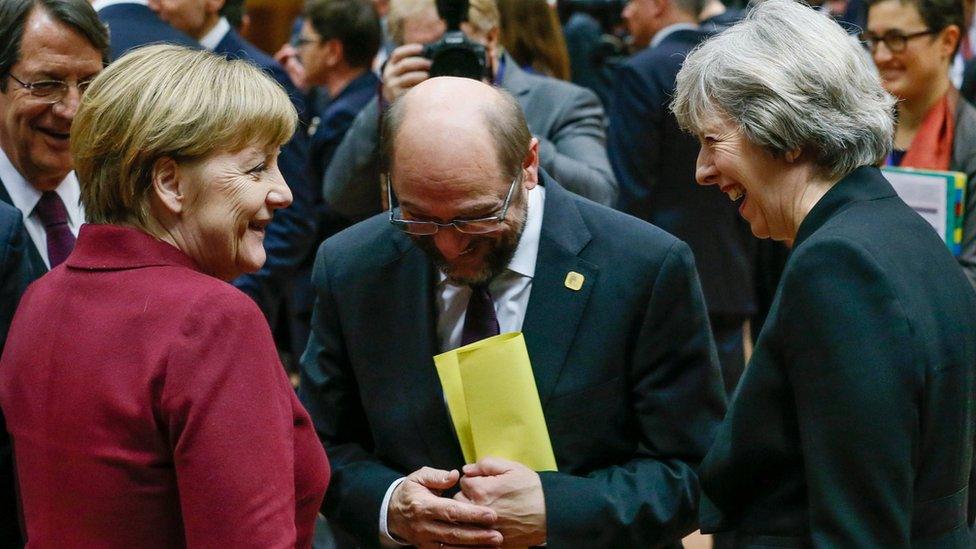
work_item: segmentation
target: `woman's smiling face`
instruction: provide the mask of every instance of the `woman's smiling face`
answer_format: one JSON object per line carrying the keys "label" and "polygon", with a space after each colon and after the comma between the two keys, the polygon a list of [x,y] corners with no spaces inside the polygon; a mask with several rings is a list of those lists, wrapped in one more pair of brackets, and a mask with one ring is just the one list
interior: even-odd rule
{"label": "woman's smiling face", "polygon": [[736,124],[726,117],[714,114],[706,118],[698,135],[701,145],[696,168],[696,181],[702,185],[717,185],[731,200],[740,202],[739,213],[749,224],[754,235],[760,238],[772,238],[778,240],[792,239],[790,232],[788,186],[780,182],[791,165],[787,160],[777,158],[765,149],[751,142]]}
{"label": "woman's smiling face", "polygon": [[[871,54],[878,71],[883,85],[888,92],[902,100],[911,100],[925,97],[935,81],[948,80],[948,67],[960,32],[954,24],[940,32],[929,34],[919,34],[907,40],[902,51],[893,51],[883,42],[879,42]],[[887,32],[910,36],[930,30],[915,5],[897,0],[885,0],[874,4],[869,8],[867,31],[877,36],[884,36]]]}
{"label": "woman's smiling face", "polygon": [[272,219],[274,210],[288,206],[292,200],[292,195],[277,166],[277,149],[272,150],[252,144],[236,152],[219,152],[199,160],[180,162],[178,170],[182,188],[185,195],[179,230],[183,236],[184,252],[191,256],[203,271],[224,280],[230,280],[244,273],[257,271],[264,264],[266,257],[263,243],[266,228]]}

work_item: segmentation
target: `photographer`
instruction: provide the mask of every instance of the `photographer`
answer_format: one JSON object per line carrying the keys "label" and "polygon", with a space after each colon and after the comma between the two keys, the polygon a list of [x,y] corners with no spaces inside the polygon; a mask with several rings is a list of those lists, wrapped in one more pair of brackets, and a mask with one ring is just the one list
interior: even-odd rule
{"label": "photographer", "polygon": [[[570,191],[607,205],[615,203],[618,188],[607,157],[605,142],[604,110],[598,98],[590,91],[575,85],[549,78],[525,73],[499,45],[499,15],[494,0],[471,0],[466,22],[460,23],[460,29],[471,41],[484,47],[486,71],[483,80],[510,91],[525,112],[530,130],[540,142],[540,160],[542,167]],[[449,27],[439,15],[434,0],[392,0],[387,25],[396,45],[383,70],[381,95],[359,114],[336,152],[323,181],[323,197],[336,211],[351,220],[359,220],[382,211],[381,169],[378,152],[380,113],[395,99],[411,88],[430,77],[431,59],[423,57],[424,45],[437,42]],[[443,1],[445,8],[454,7],[463,0]]]}
{"label": "photographer", "polygon": [[595,91],[609,112],[611,106],[613,87],[613,70],[627,58],[626,32],[621,15],[627,0],[559,0],[557,7],[570,59],[570,73],[572,82]]}

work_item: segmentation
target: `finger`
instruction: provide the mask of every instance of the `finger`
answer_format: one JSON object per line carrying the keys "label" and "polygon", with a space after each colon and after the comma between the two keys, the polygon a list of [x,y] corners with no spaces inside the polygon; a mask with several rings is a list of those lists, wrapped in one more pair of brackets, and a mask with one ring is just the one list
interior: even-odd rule
{"label": "finger", "polygon": [[404,90],[409,89],[424,81],[429,78],[429,73],[425,71],[419,71],[415,72],[410,72],[391,80],[391,86]]}
{"label": "finger", "polygon": [[427,525],[426,532],[431,538],[447,546],[478,546],[499,547],[503,542],[503,537],[499,531],[463,525],[438,522],[433,522]]}
{"label": "finger", "polygon": [[462,524],[486,527],[493,526],[497,519],[497,514],[490,508],[447,498],[437,498],[436,501],[431,501],[427,506],[424,513],[426,518],[453,524]]}
{"label": "finger", "polygon": [[516,462],[493,457],[486,457],[473,464],[468,464],[463,467],[463,471],[466,476],[481,476],[498,475],[503,474],[520,465]]}
{"label": "finger", "polygon": [[448,471],[436,469],[428,467],[424,467],[419,470],[411,474],[408,479],[419,484],[431,490],[445,490],[455,485],[459,478],[459,472],[456,470]]}
{"label": "finger", "polygon": [[417,57],[422,55],[423,49],[423,45],[414,43],[412,44],[405,44],[394,49],[391,53],[389,59],[389,63],[396,63],[405,58],[410,57]]}
{"label": "finger", "polygon": [[286,58],[294,56],[297,52],[295,48],[289,44],[285,44],[274,54],[274,59],[279,61]]}
{"label": "finger", "polygon": [[465,495],[463,491],[458,491],[453,497],[454,500],[457,501],[464,503],[472,503],[472,501]]}
{"label": "finger", "polygon": [[397,77],[407,73],[420,71],[427,72],[431,65],[431,60],[421,57],[410,57],[388,66],[386,73],[386,77]]}
{"label": "finger", "polygon": [[460,479],[460,483],[461,492],[468,501],[480,505],[485,505],[490,503],[488,495],[493,484],[497,483],[492,477],[488,476],[484,477],[470,476],[465,476]]}

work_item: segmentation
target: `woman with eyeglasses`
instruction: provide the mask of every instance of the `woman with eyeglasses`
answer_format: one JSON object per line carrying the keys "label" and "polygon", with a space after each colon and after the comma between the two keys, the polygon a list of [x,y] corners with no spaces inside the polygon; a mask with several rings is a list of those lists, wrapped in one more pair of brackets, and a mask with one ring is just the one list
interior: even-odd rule
{"label": "woman with eyeglasses", "polygon": [[869,48],[886,90],[897,98],[897,122],[893,150],[886,160],[887,165],[894,166],[964,172],[968,177],[962,247],[959,260],[972,284],[976,285],[976,109],[962,98],[950,81],[949,68],[959,44],[964,23],[962,0],[874,0],[869,3],[867,28],[861,38]]}

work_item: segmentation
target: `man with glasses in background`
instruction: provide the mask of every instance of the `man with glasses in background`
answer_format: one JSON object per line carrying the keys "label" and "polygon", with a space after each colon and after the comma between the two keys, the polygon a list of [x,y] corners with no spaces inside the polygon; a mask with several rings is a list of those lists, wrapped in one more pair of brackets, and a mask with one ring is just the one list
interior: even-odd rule
{"label": "man with glasses in background", "polygon": [[[473,79],[445,77],[424,80],[405,93],[384,115],[382,140],[392,208],[340,233],[320,246],[313,277],[317,295],[299,393],[329,454],[334,475],[323,509],[330,521],[367,547],[379,544],[586,547],[673,546],[697,525],[698,484],[694,470],[711,442],[726,405],[704,304],[690,249],[677,239],[646,223],[569,193],[539,167],[540,143],[529,130],[517,101],[504,91]],[[500,333],[522,331],[559,471],[537,473],[516,462],[489,458],[465,466],[433,362],[433,355]]]}
{"label": "man with glasses in background", "polygon": [[[0,200],[17,208],[22,216],[30,239],[26,252],[31,268],[18,270],[17,275],[31,280],[15,281],[19,288],[62,262],[73,249],[75,238],[84,219],[84,210],[79,202],[80,188],[73,172],[69,146],[69,132],[83,93],[94,77],[101,71],[108,57],[108,34],[87,0],[4,0],[0,6]],[[11,449],[3,418],[0,413],[0,547],[21,546],[16,506]],[[2,303],[12,308],[17,303]]]}
{"label": "man with glasses in background", "polygon": [[[372,3],[367,0],[311,0],[306,3],[304,18],[299,34],[295,38],[290,53],[299,59],[302,70],[296,85],[308,92],[307,103],[313,115],[309,127],[310,142],[309,173],[318,227],[315,245],[348,226],[349,222],[324,202],[320,183],[334,153],[354,119],[367,103],[375,98],[380,79],[369,69],[380,47],[382,34],[379,18]],[[316,248],[311,247],[302,263],[293,290],[286,300],[289,316],[289,328],[292,348],[300,354],[307,344],[314,293],[311,283],[311,274]]]}
{"label": "man with glasses in background", "polygon": [[40,274],[61,263],[73,247],[75,237],[84,219],[83,208],[79,202],[80,188],[73,173],[69,145],[69,131],[83,93],[107,60],[108,44],[107,32],[90,5],[83,0],[5,0],[0,16],[0,182],[0,199],[18,208],[24,216],[25,224],[34,246],[31,256],[35,272]]}

